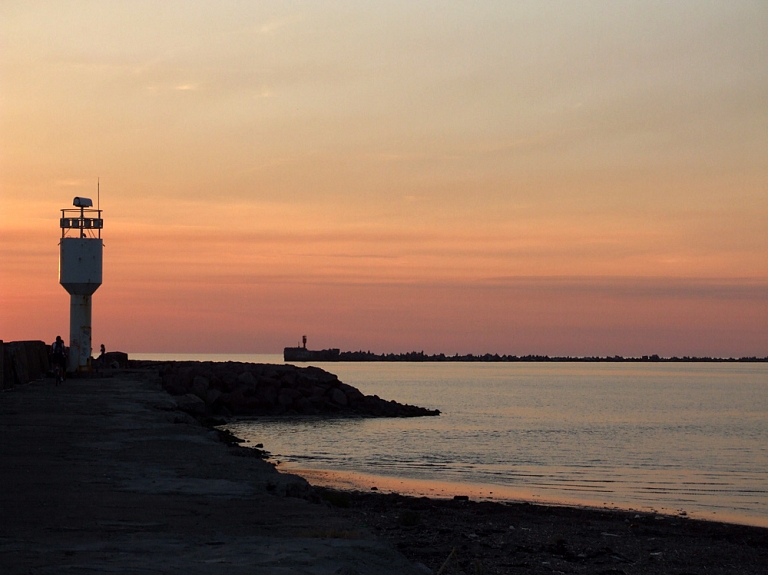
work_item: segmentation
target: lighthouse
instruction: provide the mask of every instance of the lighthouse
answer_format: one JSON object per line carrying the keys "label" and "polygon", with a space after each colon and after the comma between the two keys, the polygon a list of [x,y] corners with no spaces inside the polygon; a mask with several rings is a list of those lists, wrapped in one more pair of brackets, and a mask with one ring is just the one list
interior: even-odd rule
{"label": "lighthouse", "polygon": [[92,310],[91,305],[92,295],[102,283],[102,263],[103,245],[100,233],[103,227],[102,211],[94,208],[91,198],[75,197],[73,202],[74,208],[62,209],[60,223],[61,231],[59,269],[59,282],[70,295],[70,328],[69,353],[67,371],[72,372],[91,371],[91,324]]}

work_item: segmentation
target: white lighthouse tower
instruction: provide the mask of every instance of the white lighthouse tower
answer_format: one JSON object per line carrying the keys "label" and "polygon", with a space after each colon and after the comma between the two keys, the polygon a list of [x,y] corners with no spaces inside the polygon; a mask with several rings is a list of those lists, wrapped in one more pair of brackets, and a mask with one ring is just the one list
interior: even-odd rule
{"label": "white lighthouse tower", "polygon": [[91,367],[91,296],[102,283],[102,263],[103,245],[101,237],[101,231],[103,227],[102,213],[101,209],[93,209],[93,202],[90,198],[75,197],[73,203],[76,208],[62,209],[60,224],[62,232],[60,244],[59,277],[60,283],[70,295],[70,330],[68,371],[89,371]]}

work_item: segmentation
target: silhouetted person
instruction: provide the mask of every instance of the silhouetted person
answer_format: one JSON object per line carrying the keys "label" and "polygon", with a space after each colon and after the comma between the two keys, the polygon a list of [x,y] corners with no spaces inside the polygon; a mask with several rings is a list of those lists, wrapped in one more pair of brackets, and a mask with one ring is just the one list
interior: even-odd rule
{"label": "silhouetted person", "polygon": [[56,378],[56,385],[63,382],[66,369],[66,360],[65,347],[61,336],[57,336],[55,342],[51,345],[52,361]]}
{"label": "silhouetted person", "polygon": [[104,354],[106,353],[104,344],[101,344],[100,347],[100,355],[102,356],[106,355]]}

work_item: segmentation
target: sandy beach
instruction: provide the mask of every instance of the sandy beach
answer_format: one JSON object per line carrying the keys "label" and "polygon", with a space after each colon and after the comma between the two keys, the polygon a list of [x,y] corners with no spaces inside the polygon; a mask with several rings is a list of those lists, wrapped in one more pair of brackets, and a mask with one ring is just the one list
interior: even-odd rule
{"label": "sandy beach", "polygon": [[341,491],[312,487],[302,478],[277,472],[274,467],[178,410],[173,399],[162,389],[156,370],[124,370],[106,378],[72,379],[57,387],[50,378],[15,387],[0,394],[0,564],[4,573],[72,573],[93,572],[378,574],[383,573],[688,573],[764,573],[768,560],[768,529],[625,511],[405,497],[393,493]]}

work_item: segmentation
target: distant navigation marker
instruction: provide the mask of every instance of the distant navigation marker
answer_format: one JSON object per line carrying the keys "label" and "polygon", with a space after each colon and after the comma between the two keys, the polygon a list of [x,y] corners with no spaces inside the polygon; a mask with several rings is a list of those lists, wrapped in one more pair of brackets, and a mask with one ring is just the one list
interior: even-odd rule
{"label": "distant navigation marker", "polygon": [[70,330],[68,371],[91,371],[91,316],[91,297],[102,283],[103,243],[101,239],[101,231],[103,227],[102,210],[94,209],[91,198],[75,197],[73,201],[74,208],[62,209],[60,223],[62,234],[60,243],[59,282],[70,295]]}

